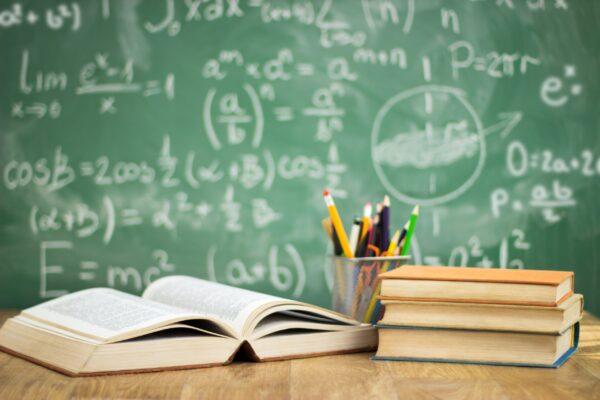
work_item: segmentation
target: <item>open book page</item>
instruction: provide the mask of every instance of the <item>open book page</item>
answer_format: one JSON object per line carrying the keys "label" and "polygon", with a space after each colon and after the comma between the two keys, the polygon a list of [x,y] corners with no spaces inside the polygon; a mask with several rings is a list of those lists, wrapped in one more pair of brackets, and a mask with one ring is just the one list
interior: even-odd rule
{"label": "open book page", "polygon": [[143,294],[144,298],[170,305],[223,321],[234,328],[241,337],[245,322],[256,309],[266,304],[273,303],[290,302],[281,298],[191,277],[179,276],[171,276],[159,279],[150,285]]}
{"label": "open book page", "polygon": [[308,333],[318,331],[339,331],[356,329],[356,325],[345,324],[341,323],[334,323],[330,320],[325,320],[328,322],[319,322],[316,320],[310,319],[303,315],[299,319],[291,317],[283,312],[270,315],[260,321],[252,330],[251,339],[258,339],[262,337],[276,332],[293,329],[300,329],[304,330]]}
{"label": "open book page", "polygon": [[95,288],[72,293],[22,311],[23,316],[61,327],[63,329],[99,340],[105,341],[131,332],[150,328],[173,321],[197,317],[193,314],[168,305],[155,302],[108,288]]}

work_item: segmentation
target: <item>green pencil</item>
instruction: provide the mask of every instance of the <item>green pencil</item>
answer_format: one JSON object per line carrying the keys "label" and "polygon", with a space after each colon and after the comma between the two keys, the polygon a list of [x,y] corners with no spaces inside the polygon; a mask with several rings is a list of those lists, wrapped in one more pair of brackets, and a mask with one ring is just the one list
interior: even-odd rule
{"label": "green pencil", "polygon": [[410,225],[407,231],[401,255],[407,255],[409,251],[411,239],[415,229],[416,224],[419,214],[419,205],[416,205],[414,208],[409,221]]}

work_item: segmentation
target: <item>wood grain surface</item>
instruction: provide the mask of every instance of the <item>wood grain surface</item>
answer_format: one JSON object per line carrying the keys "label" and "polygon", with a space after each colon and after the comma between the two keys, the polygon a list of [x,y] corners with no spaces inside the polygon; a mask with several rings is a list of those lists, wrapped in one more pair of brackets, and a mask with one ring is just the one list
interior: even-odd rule
{"label": "wood grain surface", "polygon": [[[96,399],[100,398],[123,399],[158,399],[162,398],[203,399],[225,398],[230,399],[351,399],[355,398],[402,399],[600,399],[600,319],[586,313],[582,322],[579,351],[559,369],[546,369],[433,363],[370,361],[368,353],[263,363],[257,363],[237,360],[229,366],[190,370],[94,377],[71,378],[13,356],[0,352],[0,399]],[[5,310],[0,312],[0,324],[17,311]]]}

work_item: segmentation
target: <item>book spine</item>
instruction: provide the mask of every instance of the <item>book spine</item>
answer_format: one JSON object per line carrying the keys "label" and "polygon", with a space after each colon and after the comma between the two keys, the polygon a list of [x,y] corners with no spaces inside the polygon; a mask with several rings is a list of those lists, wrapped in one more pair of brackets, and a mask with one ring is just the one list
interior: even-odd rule
{"label": "book spine", "polygon": [[480,304],[510,305],[523,306],[556,307],[572,295],[574,292],[569,292],[557,302],[518,301],[509,301],[498,299],[489,300],[477,299],[438,298],[424,297],[404,297],[380,295],[379,298],[382,301],[402,301],[425,302],[436,302],[457,303]]}
{"label": "book spine", "polygon": [[[434,362],[443,363],[466,364],[486,365],[509,366],[525,367],[546,368],[558,368],[564,364],[578,349],[579,343],[580,323],[578,322],[573,327],[572,343],[570,348],[559,358],[555,362],[551,364],[514,363],[482,361],[462,360],[430,359],[396,357],[374,356],[370,357],[371,360],[404,361],[417,362]],[[376,325],[377,327],[384,328],[388,328],[391,326],[381,326]],[[400,329],[404,329],[404,327],[400,327]],[[424,328],[416,328],[420,330]]]}

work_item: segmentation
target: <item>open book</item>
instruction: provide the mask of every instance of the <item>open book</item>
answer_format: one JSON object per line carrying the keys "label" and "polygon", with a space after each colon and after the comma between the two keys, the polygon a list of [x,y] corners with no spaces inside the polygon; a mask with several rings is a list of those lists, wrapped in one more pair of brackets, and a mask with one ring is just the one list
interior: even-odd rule
{"label": "open book", "polygon": [[190,277],[172,276],[159,279],[150,285],[141,297],[105,288],[83,290],[35,306],[8,320],[0,330],[0,347],[4,350],[69,375],[83,375],[211,366],[229,363],[241,347],[256,361],[274,360],[369,350],[376,348],[377,338],[374,328],[328,310],[307,304]]}

